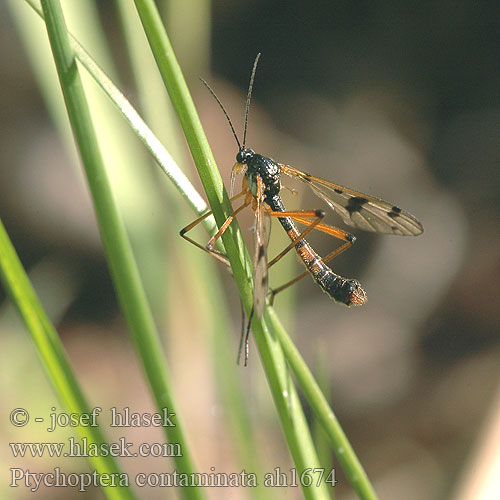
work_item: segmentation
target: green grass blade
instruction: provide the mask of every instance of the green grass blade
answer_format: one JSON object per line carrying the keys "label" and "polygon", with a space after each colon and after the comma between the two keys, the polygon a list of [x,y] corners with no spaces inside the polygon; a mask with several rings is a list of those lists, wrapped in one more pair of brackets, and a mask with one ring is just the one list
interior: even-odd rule
{"label": "green grass blade", "polygon": [[300,387],[319,421],[322,425],[333,446],[334,451],[349,481],[352,485],[361,500],[377,500],[377,496],[361,464],[341,427],[339,422],[329,405],[325,397],[297,349],[285,331],[280,325],[279,321],[273,311],[269,310],[270,316],[286,356]]}
{"label": "green grass blade", "polygon": [[[179,168],[171,156],[130,103],[74,37],[70,35],[71,44],[79,61],[104,91],[120,111],[155,159],[193,210],[199,214],[207,210],[206,204],[187,178]],[[232,441],[235,445],[247,470],[259,472],[259,455],[248,418],[244,399],[241,393],[241,386],[236,378],[226,376],[222,362],[216,362],[221,394],[225,401],[231,424],[232,431],[235,437]],[[216,298],[222,296],[222,292],[217,285],[216,278],[212,270],[205,281],[210,284],[210,293],[206,294],[212,305],[206,305],[209,312],[207,327],[212,333],[215,339],[214,348],[214,354],[218,360],[234,361],[234,354],[230,348],[231,343],[228,339],[228,333],[230,329],[225,316],[219,309],[222,302]],[[39,2],[35,0],[25,0],[29,5],[43,18]],[[196,275],[198,278],[209,271],[207,264],[204,260]],[[215,232],[215,223],[213,218],[208,218],[205,224],[209,232]],[[268,497],[270,493],[269,488],[264,488],[264,492]],[[125,4],[119,7],[126,10]]]}
{"label": "green grass blade", "polygon": [[[62,343],[35,293],[11,242],[0,219],[0,278],[6,290],[12,301],[16,306],[28,329],[35,344],[43,366],[58,396],[68,413],[87,414],[91,411],[73,372]],[[111,456],[88,457],[92,467],[100,474],[122,474],[115,461]],[[87,439],[89,444],[94,442],[98,445],[106,442],[98,427],[78,426],[76,429],[80,436]],[[116,488],[102,488],[106,497],[113,500],[132,500],[136,498],[130,489],[122,487]]]}
{"label": "green grass blade", "polygon": [[[135,3],[160,71],[178,116],[217,222],[221,225],[231,209],[229,201],[188,89],[171,45],[153,1],[149,0],[136,0]],[[254,320],[252,324],[254,334],[289,447],[297,469],[301,471],[309,467],[319,467],[319,463],[305,419],[292,382],[288,374],[285,361],[276,338],[263,321]],[[251,267],[236,224],[223,234],[224,243],[245,309],[249,312],[252,304],[251,279]],[[303,488],[306,498],[329,498],[326,487],[323,483],[319,488]]]}
{"label": "green grass blade", "polygon": [[[251,424],[249,403],[241,389],[243,372],[234,366],[233,329],[230,325],[223,292],[217,272],[218,263],[194,249],[193,258],[189,255],[190,265],[182,269],[186,282],[196,282],[199,286],[190,286],[190,302],[196,305],[198,319],[204,326],[211,344],[212,364],[216,379],[215,384],[224,408],[224,421],[220,424],[225,428],[226,440],[230,443],[238,461],[245,470],[255,472],[258,477],[263,477],[263,467],[254,430]],[[134,5],[130,3],[117,1],[116,5],[120,18],[141,107],[147,122],[180,165],[191,163],[185,155],[185,142],[178,120],[159,73]],[[184,51],[184,58],[201,74],[205,74],[208,61],[205,56],[209,45],[207,38],[208,28],[201,25],[210,23],[209,17],[205,15],[208,5],[207,0],[201,0],[187,6],[174,2],[163,2],[166,11],[165,16],[174,31],[181,34],[195,32],[195,39],[190,35],[189,50]],[[168,230],[169,248],[185,256],[191,249],[173,227]],[[168,204],[171,220],[190,220],[184,204],[172,204]],[[270,499],[274,491],[261,483],[252,491],[255,498]],[[172,295],[180,293],[178,284],[173,281],[167,288]],[[185,314],[173,307],[168,315],[172,317]],[[167,197],[172,199],[170,187],[167,183],[165,191]],[[191,9],[190,16],[178,10]],[[228,376],[228,369],[238,372],[233,376]],[[198,20],[193,28],[193,14]]]}
{"label": "green grass blade", "polygon": [[[77,58],[120,111],[135,133],[144,144],[163,171],[170,179],[189,205],[199,214],[207,210],[207,206],[205,202],[182,171],[177,165],[175,161],[138,113],[118,88],[81,45],[73,36],[69,33],[71,46]],[[38,0],[25,0],[38,15],[43,19],[43,14]],[[213,230],[215,226],[213,221],[207,225],[207,230]]]}
{"label": "green grass blade", "polygon": [[[136,6],[164,82],[168,82],[167,90],[181,124],[182,128],[195,162],[216,220],[221,224],[225,219],[231,208],[228,197],[216,166],[215,160],[209,146],[185,81],[162,24],[154,2],[136,1]],[[242,263],[246,260],[243,251],[244,245],[236,245],[233,237],[224,236],[224,245],[229,244],[232,249],[226,248],[228,254],[239,255],[239,264],[234,263],[233,272],[240,277],[249,277],[249,272]],[[225,233],[233,235],[233,227]],[[212,200],[218,201],[212,204]]]}
{"label": "green grass blade", "polygon": [[[168,374],[162,354],[162,349],[145,296],[126,233],[116,207],[97,143],[73,51],[70,44],[60,5],[58,0],[42,0],[42,8],[53,53],[70,120],[86,173],[94,204],[103,242],[105,248],[118,298],[135,345],[140,357],[154,396],[159,409],[164,408],[174,409],[171,393]],[[168,442],[181,444],[183,455],[174,459],[179,472],[190,474],[194,469],[178,418],[175,426],[165,427]],[[187,498],[203,498],[200,490],[193,488],[185,488],[180,492]]]}
{"label": "green grass blade", "polygon": [[[325,396],[329,405],[332,406],[328,397],[331,393],[331,387],[328,370],[330,358],[329,353],[321,341],[315,347],[315,352],[313,364],[314,368],[313,373],[320,389]],[[312,433],[316,448],[323,467],[328,470],[331,470],[333,466],[333,459],[330,441],[321,423],[313,411],[311,426],[312,428]],[[334,498],[333,491],[332,492],[332,499]]]}
{"label": "green grass blade", "polygon": [[[229,323],[223,292],[217,272],[218,263],[195,250],[189,264],[182,270],[187,282],[197,282],[198,286],[190,286],[190,302],[196,305],[197,313],[211,341],[212,363],[216,378],[216,386],[223,402],[226,438],[235,452],[238,461],[246,470],[255,472],[259,478],[263,476],[262,464],[255,434],[250,421],[248,403],[241,389],[241,371],[234,376],[228,376],[228,363],[233,371],[235,356],[232,339],[233,330]],[[134,5],[117,0],[116,5],[121,22],[138,93],[140,105],[146,120],[180,165],[186,163],[184,139],[178,120],[160,76]],[[201,49],[202,55],[193,53],[201,47],[208,47],[205,39],[208,28],[201,28],[202,23],[209,23],[209,19],[199,9],[201,1],[187,7],[196,11],[198,21],[195,35],[203,37],[203,43],[190,40],[191,51],[183,55],[200,71],[206,65],[205,52],[209,49]],[[172,10],[187,8],[171,1],[166,6],[166,16],[175,31],[184,33],[188,24],[191,28],[192,17],[172,14]],[[192,249],[178,235],[173,227],[168,230],[169,248],[184,255]],[[171,220],[190,220],[184,205],[176,204],[172,201],[168,206]],[[270,498],[273,489],[264,487],[262,481],[253,492],[255,498]],[[168,292],[178,294],[178,285],[172,281]],[[169,313],[170,317],[184,314],[174,308]],[[167,183],[165,193],[168,198],[172,198],[170,187]],[[211,233],[216,232],[212,226]]]}
{"label": "green grass blade", "polygon": [[[85,71],[81,75],[101,151],[113,189],[116,201],[123,216],[149,300],[158,318],[163,310],[161,302],[163,281],[159,279],[166,252],[157,244],[163,225],[159,217],[151,218],[150,213],[162,213],[163,200],[156,189],[157,183],[152,178],[153,169],[146,167],[148,155],[135,138],[133,132],[114,107],[112,103]],[[59,87],[57,73],[53,64],[47,64],[52,56],[44,25],[32,13],[25,3],[18,0],[9,0],[8,4],[27,55],[48,111],[60,135],[65,138],[64,145],[72,160],[70,164],[75,170],[83,189],[85,184],[68,121],[66,109]],[[64,0],[64,12],[67,23],[91,52],[94,58],[116,81],[115,58],[111,54],[103,26],[96,1]],[[32,5],[37,5],[40,12],[39,0],[32,0]],[[150,219],[150,224],[143,224],[146,219]],[[143,196],[144,191],[149,193],[148,197]]]}
{"label": "green grass blade", "polygon": [[[116,8],[122,29],[124,42],[128,59],[132,72],[138,100],[143,115],[150,127],[165,146],[178,164],[185,170],[186,156],[185,142],[174,110],[162,81],[133,3],[115,0]],[[161,109],[161,114],[157,111]]]}

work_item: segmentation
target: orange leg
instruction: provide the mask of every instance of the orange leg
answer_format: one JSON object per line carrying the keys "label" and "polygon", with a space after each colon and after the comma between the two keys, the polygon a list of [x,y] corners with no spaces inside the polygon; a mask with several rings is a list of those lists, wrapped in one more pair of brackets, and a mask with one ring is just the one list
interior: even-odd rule
{"label": "orange leg", "polygon": [[[325,214],[322,210],[312,210],[308,211],[304,210],[298,211],[293,211],[277,212],[270,210],[268,212],[270,216],[277,217],[288,217],[308,225],[308,227],[279,254],[267,264],[270,267],[280,260],[285,255],[295,246],[296,242],[303,238],[314,229],[323,225],[319,222],[324,218]],[[312,221],[309,219],[315,219]]]}
{"label": "orange leg", "polygon": [[[228,227],[234,218],[234,216],[250,204],[252,198],[247,196],[244,203],[229,216],[218,231],[209,241],[205,246],[187,236],[186,233],[191,230],[213,213],[211,209],[182,229],[180,231],[180,235],[186,240],[202,250],[208,253],[228,266],[230,265],[226,255],[214,248],[215,243],[222,235]],[[244,190],[230,199],[231,202],[245,195],[248,195],[248,191]]]}

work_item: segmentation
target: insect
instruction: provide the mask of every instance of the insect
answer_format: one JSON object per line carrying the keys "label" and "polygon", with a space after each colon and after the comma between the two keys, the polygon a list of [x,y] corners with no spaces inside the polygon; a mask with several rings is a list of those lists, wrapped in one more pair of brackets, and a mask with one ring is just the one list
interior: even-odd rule
{"label": "insect", "polygon": [[[372,232],[400,235],[420,235],[424,228],[416,218],[394,205],[382,200],[330,182],[303,172],[291,166],[277,162],[246,147],[246,137],[251,96],[258,62],[260,57],[260,52],[254,62],[247,94],[242,144],[239,140],[228,114],[216,94],[206,82],[202,81],[219,104],[229,124],[239,149],[231,174],[231,196],[236,174],[244,174],[241,193],[231,197],[232,202],[243,197],[243,203],[231,214],[205,247],[185,235],[213,212],[209,211],[180,231],[181,236],[228,265],[227,257],[215,248],[215,244],[234,219],[242,210],[251,205],[255,215],[255,230],[253,304],[244,341],[245,349],[245,366],[248,358],[248,339],[252,315],[262,316],[268,291],[268,269],[293,248],[307,269],[285,284],[271,291],[270,303],[274,300],[275,295],[310,274],[323,291],[336,301],[348,306],[364,304],[367,299],[366,294],[357,279],[347,279],[335,273],[326,263],[352,246],[356,238],[347,232],[321,222],[325,216],[324,210],[307,210],[287,211],[280,196],[281,175],[292,177],[303,182],[336,213],[340,215],[346,225]],[[276,217],[292,241],[285,249],[269,262],[267,258],[267,233],[264,222],[265,216]],[[344,242],[339,247],[322,259],[305,238],[314,228]],[[301,223],[307,227],[301,232],[295,223]]]}

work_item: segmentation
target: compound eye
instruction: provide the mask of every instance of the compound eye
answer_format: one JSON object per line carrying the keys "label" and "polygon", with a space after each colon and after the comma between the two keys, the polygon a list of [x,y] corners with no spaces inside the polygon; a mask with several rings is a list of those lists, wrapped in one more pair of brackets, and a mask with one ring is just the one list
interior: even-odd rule
{"label": "compound eye", "polygon": [[240,163],[246,164],[247,162],[253,158],[254,154],[255,154],[253,150],[249,149],[242,149],[237,153],[236,158],[237,162]]}

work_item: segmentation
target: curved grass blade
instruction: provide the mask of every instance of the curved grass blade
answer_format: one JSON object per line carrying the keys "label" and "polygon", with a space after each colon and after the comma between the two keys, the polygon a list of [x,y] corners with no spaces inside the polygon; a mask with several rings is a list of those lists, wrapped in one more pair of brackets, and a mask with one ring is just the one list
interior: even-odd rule
{"label": "curved grass blade", "polygon": [[[58,0],[42,0],[43,13],[65,101],[76,142],[78,146],[87,177],[103,242],[118,298],[134,343],[140,357],[159,410],[167,408],[171,411],[174,407],[170,389],[169,376],[162,353],[162,349],[124,227],[116,207],[98,146],[73,51],[70,44],[61,8]],[[189,451],[178,418],[175,426],[164,427],[169,443],[179,443],[183,455],[174,458],[177,469],[180,473],[192,474],[194,470]],[[203,497],[201,491],[195,488],[184,488],[179,492],[186,498],[198,499]]]}
{"label": "curved grass blade", "polygon": [[[220,227],[231,209],[228,196],[225,190],[188,89],[171,45],[162,23],[154,2],[150,0],[136,0],[135,3],[160,71],[179,118],[212,209]],[[254,319],[252,325],[255,337],[290,450],[298,471],[302,471],[310,467],[319,467],[319,460],[312,444],[311,436],[290,377],[278,341],[263,320]],[[252,306],[251,267],[249,258],[236,225],[223,234],[225,246],[247,315]],[[302,489],[306,498],[328,498],[329,494],[324,484],[319,487]]]}
{"label": "curved grass blade", "polygon": [[[91,411],[68,360],[65,350],[55,328],[45,312],[31,284],[0,219],[0,278],[8,294],[20,313],[35,344],[43,366],[56,393],[68,413],[87,414]],[[89,457],[90,465],[100,474],[111,474],[118,478],[121,472],[112,456]],[[100,431],[99,427],[79,426],[76,429],[81,438],[86,438],[89,444],[95,443],[98,447],[106,441]],[[136,498],[130,489],[123,487],[103,488],[103,493],[111,500],[132,500]]]}

